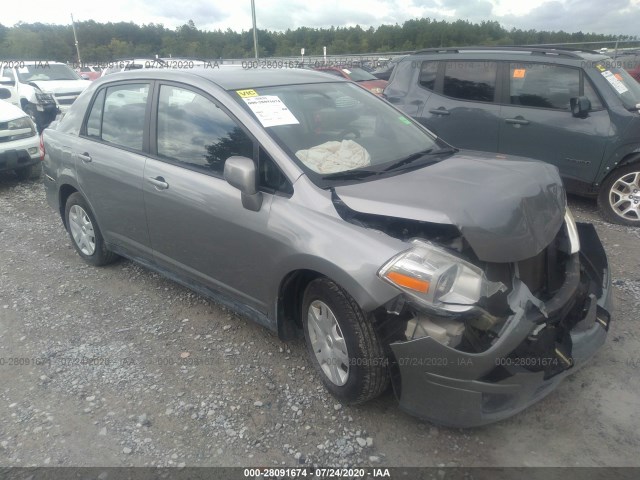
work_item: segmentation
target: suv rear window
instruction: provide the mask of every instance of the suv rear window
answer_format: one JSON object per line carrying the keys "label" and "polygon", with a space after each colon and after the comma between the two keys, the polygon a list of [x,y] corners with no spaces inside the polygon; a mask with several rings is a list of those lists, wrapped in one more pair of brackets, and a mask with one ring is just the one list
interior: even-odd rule
{"label": "suv rear window", "polygon": [[497,62],[483,61],[448,61],[445,65],[445,72],[443,90],[444,95],[458,99],[465,100],[485,102],[492,102],[494,98],[496,82],[497,66]]}

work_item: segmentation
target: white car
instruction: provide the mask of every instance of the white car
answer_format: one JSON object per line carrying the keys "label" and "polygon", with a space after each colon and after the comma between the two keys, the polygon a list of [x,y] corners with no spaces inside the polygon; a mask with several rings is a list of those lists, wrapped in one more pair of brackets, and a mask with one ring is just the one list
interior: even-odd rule
{"label": "white car", "polygon": [[7,88],[0,88],[0,172],[9,171],[14,171],[20,180],[40,177],[41,167],[39,149],[39,139],[34,122],[23,110],[1,99],[6,98],[11,94]]}
{"label": "white car", "polygon": [[84,80],[66,64],[52,61],[2,61],[0,65],[0,86],[9,89],[11,96],[8,101],[19,107],[30,116],[35,123],[39,131],[43,129],[55,119],[58,113],[64,113],[81,93],[92,83],[88,80]]}

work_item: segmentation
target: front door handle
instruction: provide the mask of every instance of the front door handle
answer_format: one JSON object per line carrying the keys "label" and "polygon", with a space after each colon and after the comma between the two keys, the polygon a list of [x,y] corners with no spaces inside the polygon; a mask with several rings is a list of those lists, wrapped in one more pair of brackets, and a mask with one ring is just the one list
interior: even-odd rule
{"label": "front door handle", "polygon": [[77,157],[83,161],[85,163],[90,163],[92,160],[92,158],[89,153],[85,152],[81,154],[77,154]]}
{"label": "front door handle", "polygon": [[522,125],[528,125],[530,122],[522,117],[517,117],[515,118],[509,118],[505,119],[505,122],[509,124],[513,124],[517,126]]}
{"label": "front door handle", "polygon": [[430,109],[429,112],[435,115],[449,115],[450,113],[448,110],[443,107],[441,107],[437,109]]}
{"label": "front door handle", "polygon": [[154,178],[152,177],[148,177],[147,180],[150,183],[157,189],[160,190],[164,190],[169,188],[169,184],[167,183],[163,177],[159,176]]}

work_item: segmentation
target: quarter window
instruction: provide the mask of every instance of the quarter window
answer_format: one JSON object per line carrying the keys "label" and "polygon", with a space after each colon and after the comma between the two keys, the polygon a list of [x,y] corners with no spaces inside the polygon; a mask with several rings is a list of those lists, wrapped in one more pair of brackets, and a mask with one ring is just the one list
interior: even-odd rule
{"label": "quarter window", "polygon": [[445,66],[445,73],[443,89],[443,94],[457,99],[484,102],[492,102],[494,98],[497,70],[497,63],[486,61],[448,61]]}
{"label": "quarter window", "polygon": [[204,172],[222,176],[226,159],[235,155],[253,158],[253,140],[228,115],[213,102],[205,97],[192,91],[163,84],[160,89],[157,123],[157,153],[159,157],[174,161]]}
{"label": "quarter window", "polygon": [[420,85],[425,88],[432,91],[434,90],[437,75],[438,67],[438,62],[426,61],[422,63],[420,72],[419,81]]}
{"label": "quarter window", "polygon": [[293,189],[287,178],[281,171],[270,156],[266,152],[261,146],[259,152],[259,186],[265,191],[272,193],[278,192],[289,195],[293,193]]}
{"label": "quarter window", "polygon": [[101,139],[101,132],[102,114],[104,105],[105,89],[102,89],[96,97],[87,121],[87,126],[86,128],[87,136],[98,139]]}

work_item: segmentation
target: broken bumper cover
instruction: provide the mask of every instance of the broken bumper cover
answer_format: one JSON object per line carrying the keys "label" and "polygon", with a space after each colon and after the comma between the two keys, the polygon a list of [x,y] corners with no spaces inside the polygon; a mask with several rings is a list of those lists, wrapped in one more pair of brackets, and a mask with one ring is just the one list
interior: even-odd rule
{"label": "broken bumper cover", "polygon": [[[391,344],[395,364],[394,387],[401,408],[411,414],[438,424],[455,427],[473,427],[491,423],[511,416],[526,408],[554,390],[565,377],[585,364],[605,341],[612,307],[610,276],[605,252],[594,228],[589,224],[577,224],[582,248],[580,253],[573,256],[568,265],[565,282],[553,298],[544,305],[546,316],[536,307],[530,306],[514,313],[500,338],[486,351],[479,353],[464,352],[448,347],[429,337]],[[547,358],[514,359],[513,353],[540,325],[549,322],[562,322],[571,309],[575,310],[578,285],[587,276],[587,281],[597,284],[597,296],[593,293],[586,298],[582,307],[580,318],[570,331],[570,352],[558,350]],[[531,370],[531,361],[538,362],[540,367],[552,362],[561,367],[550,375],[549,369]]]}

